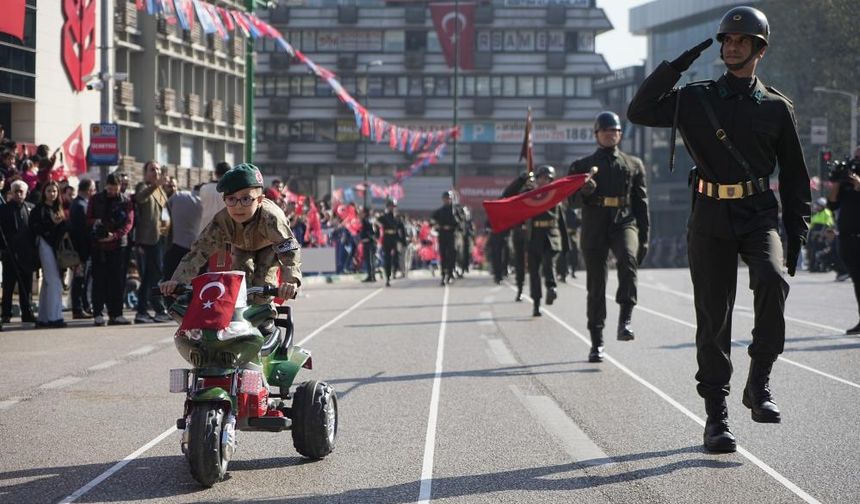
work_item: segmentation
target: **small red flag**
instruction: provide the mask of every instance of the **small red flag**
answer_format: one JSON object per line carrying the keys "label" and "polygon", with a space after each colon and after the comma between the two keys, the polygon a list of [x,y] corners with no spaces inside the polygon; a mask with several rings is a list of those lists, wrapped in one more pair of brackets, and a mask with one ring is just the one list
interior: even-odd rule
{"label": "small red flag", "polygon": [[25,16],[26,10],[25,0],[6,0],[4,3],[4,15],[0,17],[0,32],[9,34],[23,41],[24,35]]}
{"label": "small red flag", "polygon": [[553,207],[567,197],[580,189],[588,178],[590,174],[577,174],[564,177],[542,187],[510,197],[497,200],[490,200],[482,202],[494,233],[499,233],[542,213]]}
{"label": "small red flag", "polygon": [[84,143],[81,126],[79,125],[75,130],[63,143],[64,161],[68,168],[70,174],[74,175],[87,173],[86,150]]}
{"label": "small red flag", "polygon": [[238,302],[245,303],[244,273],[235,271],[227,272],[211,272],[195,277],[192,281],[192,298],[179,330],[196,329],[210,329],[219,330],[228,327]]}

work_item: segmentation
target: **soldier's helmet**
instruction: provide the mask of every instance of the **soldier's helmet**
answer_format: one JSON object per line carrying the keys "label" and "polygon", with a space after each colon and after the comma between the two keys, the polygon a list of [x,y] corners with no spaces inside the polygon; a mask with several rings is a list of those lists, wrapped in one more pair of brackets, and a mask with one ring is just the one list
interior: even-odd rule
{"label": "soldier's helmet", "polygon": [[595,132],[606,129],[610,129],[621,130],[621,122],[619,117],[616,113],[609,111],[605,111],[598,114],[595,119],[594,126],[594,130]]}
{"label": "soldier's helmet", "polygon": [[441,197],[444,199],[453,199],[453,191],[448,190],[443,192]]}
{"label": "soldier's helmet", "polygon": [[386,208],[393,208],[397,206],[397,200],[392,198],[388,199],[387,199],[385,204]]}
{"label": "soldier's helmet", "polygon": [[536,169],[534,174],[536,179],[542,176],[547,176],[550,180],[554,180],[556,170],[553,166],[549,165],[541,165]]}
{"label": "soldier's helmet", "polygon": [[764,13],[757,9],[746,6],[740,6],[731,9],[724,15],[720,23],[716,38],[721,44],[726,34],[736,33],[750,36],[759,40],[765,45],[767,45],[770,31],[768,21]]}

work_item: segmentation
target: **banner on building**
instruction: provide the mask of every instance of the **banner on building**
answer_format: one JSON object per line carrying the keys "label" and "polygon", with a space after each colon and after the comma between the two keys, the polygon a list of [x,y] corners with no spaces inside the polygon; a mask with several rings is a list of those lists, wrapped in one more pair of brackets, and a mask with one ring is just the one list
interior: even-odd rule
{"label": "banner on building", "polygon": [[460,68],[470,70],[474,69],[474,58],[475,36],[474,15],[475,3],[433,3],[429,5],[435,29],[447,63],[449,67],[455,67],[455,50],[458,55]]}

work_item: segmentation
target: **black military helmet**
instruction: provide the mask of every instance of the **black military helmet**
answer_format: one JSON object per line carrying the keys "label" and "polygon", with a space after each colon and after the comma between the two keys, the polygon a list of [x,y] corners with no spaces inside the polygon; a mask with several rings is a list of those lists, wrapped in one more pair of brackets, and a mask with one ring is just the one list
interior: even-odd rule
{"label": "black military helmet", "polygon": [[534,174],[536,179],[542,176],[547,176],[550,180],[554,180],[556,170],[553,166],[549,165],[541,165],[536,169]]}
{"label": "black military helmet", "polygon": [[387,198],[385,205],[387,208],[390,207],[396,207],[397,205],[397,200],[392,198],[388,199]]}
{"label": "black military helmet", "polygon": [[722,43],[725,35],[735,33],[747,35],[760,40],[764,45],[768,45],[768,39],[770,31],[768,22],[764,13],[757,9],[746,6],[740,6],[731,9],[724,15],[720,23],[718,32],[716,37],[718,41]]}
{"label": "black military helmet", "polygon": [[444,198],[453,199],[453,192],[449,190],[443,192],[441,197],[444,199]]}
{"label": "black military helmet", "polygon": [[603,111],[596,116],[594,124],[594,132],[605,129],[614,129],[621,130],[621,124],[619,116],[615,113],[610,111]]}

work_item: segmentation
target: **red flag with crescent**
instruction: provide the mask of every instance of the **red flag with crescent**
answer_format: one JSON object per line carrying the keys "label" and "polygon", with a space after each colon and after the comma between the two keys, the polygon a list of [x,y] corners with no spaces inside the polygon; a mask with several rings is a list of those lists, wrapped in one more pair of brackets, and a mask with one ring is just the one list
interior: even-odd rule
{"label": "red flag with crescent", "polygon": [[576,174],[564,177],[542,187],[510,197],[497,200],[489,200],[482,202],[487,213],[493,232],[498,233],[508,229],[548,210],[581,188],[590,174]]}
{"label": "red flag with crescent", "polygon": [[455,67],[455,51],[459,56],[459,68],[473,70],[474,68],[475,27],[474,22],[475,3],[469,2],[461,2],[457,4],[450,3],[434,3],[430,4],[431,15],[446,62],[449,68]]}
{"label": "red flag with crescent", "polygon": [[245,302],[245,299],[241,299],[244,291],[244,273],[235,271],[226,272],[211,272],[195,277],[192,281],[192,298],[179,330],[196,329],[209,329],[218,330],[228,328],[238,301]]}
{"label": "red flag with crescent", "polygon": [[71,135],[64,141],[63,145],[64,161],[68,168],[70,175],[76,175],[85,173],[88,171],[86,159],[86,147],[84,144],[84,139],[82,133],[82,129],[79,124]]}

